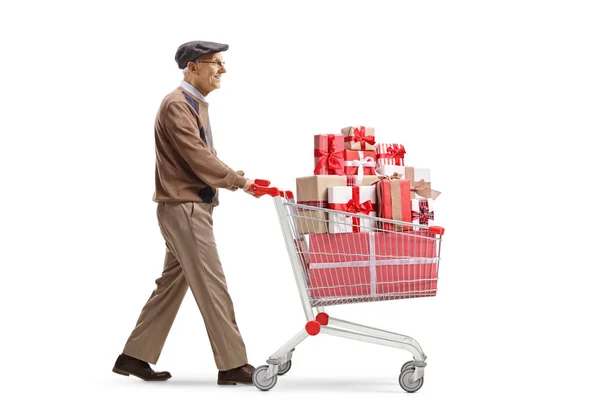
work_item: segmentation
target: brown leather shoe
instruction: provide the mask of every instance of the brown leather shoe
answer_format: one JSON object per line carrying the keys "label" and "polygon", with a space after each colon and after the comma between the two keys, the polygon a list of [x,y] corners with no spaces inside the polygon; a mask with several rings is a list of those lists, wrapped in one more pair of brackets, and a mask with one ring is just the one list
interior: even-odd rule
{"label": "brown leather shoe", "polygon": [[227,371],[219,371],[218,376],[217,385],[222,385],[252,384],[252,375],[255,369],[252,365],[247,364]]}
{"label": "brown leather shoe", "polygon": [[137,377],[146,381],[163,381],[171,378],[171,374],[166,371],[156,372],[151,368],[147,362],[129,356],[125,354],[120,354],[116,361],[112,371],[118,374],[127,376],[132,375]]}

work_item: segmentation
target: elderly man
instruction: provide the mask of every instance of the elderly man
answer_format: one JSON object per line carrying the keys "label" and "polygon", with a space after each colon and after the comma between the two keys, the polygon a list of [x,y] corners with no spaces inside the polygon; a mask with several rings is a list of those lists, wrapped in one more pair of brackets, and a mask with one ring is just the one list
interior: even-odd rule
{"label": "elderly man", "polygon": [[155,372],[148,364],[156,364],[170,329],[186,292],[190,288],[204,320],[218,372],[217,383],[221,385],[250,384],[254,367],[248,364],[245,345],[238,328],[231,300],[213,236],[212,209],[219,204],[217,188],[236,190],[242,187],[246,193],[252,194],[248,189],[253,182],[243,177],[243,172],[234,170],[217,158],[210,125],[206,96],[221,85],[221,76],[226,72],[222,55],[229,45],[202,41],[194,41],[180,45],[174,59],[185,74],[180,86],[163,98],[155,122],[156,167],[154,200],[157,204],[157,217],[166,246],[163,275],[156,280],[156,288],[142,310],[136,325],[112,371],[124,375],[133,375],[145,380],[153,381],[168,380],[171,376],[169,372]]}

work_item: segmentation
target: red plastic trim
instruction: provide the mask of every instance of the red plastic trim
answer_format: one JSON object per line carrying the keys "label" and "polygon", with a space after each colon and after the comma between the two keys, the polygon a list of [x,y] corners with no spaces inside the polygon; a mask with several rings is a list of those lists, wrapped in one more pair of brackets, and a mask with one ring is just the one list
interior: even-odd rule
{"label": "red plastic trim", "polygon": [[429,232],[434,234],[443,235],[445,230],[443,227],[436,226],[433,226],[429,227]]}
{"label": "red plastic trim", "polygon": [[320,323],[315,320],[311,321],[308,321],[306,324],[305,329],[308,334],[312,336],[313,336],[317,335],[320,331]]}
{"label": "red plastic trim", "polygon": [[256,179],[254,182],[256,185],[268,187],[268,185],[269,187],[271,182],[267,180],[261,179]]}
{"label": "red plastic trim", "polygon": [[250,191],[254,192],[259,196],[265,195],[265,194],[269,195],[273,197],[278,196],[280,195],[280,191],[277,188],[273,187],[265,187],[254,184],[250,186]]}
{"label": "red plastic trim", "polygon": [[319,322],[320,325],[327,326],[329,321],[329,317],[327,313],[323,312],[320,312],[316,317],[316,321]]}
{"label": "red plastic trim", "polygon": [[289,200],[295,199],[292,191],[282,191],[275,187],[269,187],[271,182],[267,180],[261,179],[256,179],[253,185],[250,186],[249,190],[255,193],[260,197],[266,194],[272,197],[277,197],[275,196],[283,197]]}

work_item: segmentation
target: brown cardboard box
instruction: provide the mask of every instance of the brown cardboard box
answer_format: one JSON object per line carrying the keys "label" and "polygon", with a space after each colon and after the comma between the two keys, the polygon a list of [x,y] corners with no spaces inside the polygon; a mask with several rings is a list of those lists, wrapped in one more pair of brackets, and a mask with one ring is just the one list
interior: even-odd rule
{"label": "brown cardboard box", "polygon": [[[349,127],[342,128],[341,132],[344,136],[344,148],[350,150],[375,151],[375,143],[374,128],[370,127],[366,127],[362,126],[358,127],[349,126]],[[358,136],[359,141],[353,141],[353,136]],[[367,140],[373,142],[373,143],[366,142]]]}
{"label": "brown cardboard box", "polygon": [[[296,202],[300,205],[305,205],[322,208],[328,208],[328,193],[327,188],[333,186],[355,186],[359,178],[355,175],[344,176],[330,175],[315,175],[311,176],[296,178]],[[328,216],[325,211],[307,210],[303,210],[300,208],[298,214],[297,222],[299,234],[328,233]],[[372,185],[380,179],[374,175],[364,175],[359,186],[365,186]]]}

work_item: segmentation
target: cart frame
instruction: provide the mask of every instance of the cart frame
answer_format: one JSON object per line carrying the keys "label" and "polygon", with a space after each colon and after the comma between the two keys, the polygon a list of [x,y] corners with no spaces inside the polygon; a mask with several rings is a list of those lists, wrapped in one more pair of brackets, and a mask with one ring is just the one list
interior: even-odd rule
{"label": "cart frame", "polygon": [[[282,192],[275,188],[264,188],[262,193],[259,186],[257,193],[262,194],[270,194],[273,200],[293,271],[304,312],[307,322],[304,328],[272,354],[267,360],[267,364],[257,368],[253,375],[253,382],[257,388],[265,391],[274,387],[277,381],[277,376],[287,373],[291,367],[291,361],[293,352],[298,345],[310,336],[314,336],[319,333],[406,350],[412,354],[413,360],[406,363],[402,366],[399,382],[402,388],[409,392],[417,391],[422,386],[427,357],[420,345],[416,340],[408,336],[331,317],[325,311],[324,306],[314,304],[311,300],[305,276],[305,271],[296,246],[297,241],[302,239],[303,235],[298,233],[292,220],[298,217],[297,213],[298,209],[304,210],[321,211],[356,217],[356,214],[342,212],[305,205],[296,204],[291,192]],[[432,227],[361,215],[360,218],[372,219],[378,222],[388,222],[394,224],[399,224],[419,229],[427,229],[434,233],[437,244],[436,270],[439,265],[443,228],[437,227]]]}

